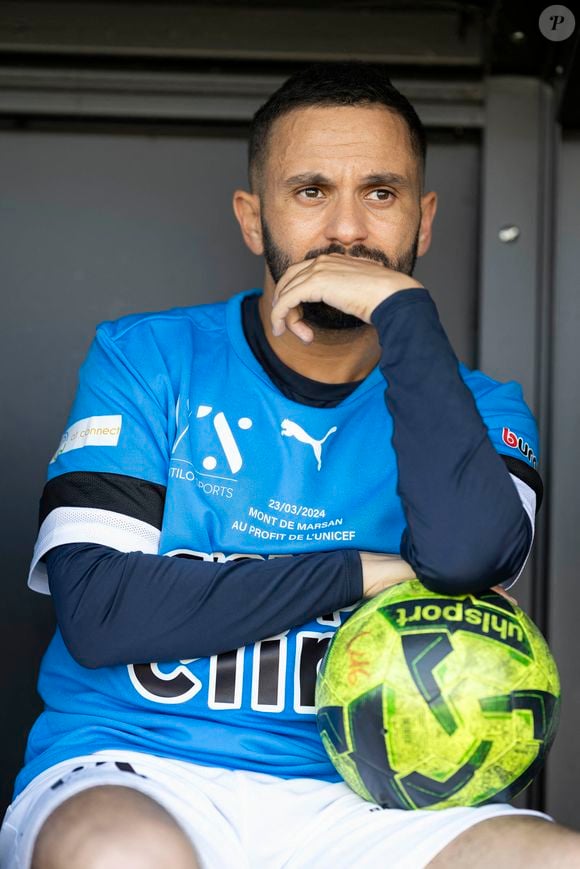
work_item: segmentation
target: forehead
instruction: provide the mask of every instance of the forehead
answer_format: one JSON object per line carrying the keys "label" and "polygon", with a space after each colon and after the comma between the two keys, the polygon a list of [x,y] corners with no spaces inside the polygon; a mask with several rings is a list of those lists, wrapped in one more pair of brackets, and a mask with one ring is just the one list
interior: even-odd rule
{"label": "forehead", "polygon": [[280,180],[297,172],[344,172],[367,174],[380,171],[396,172],[412,179],[418,171],[418,160],[412,149],[410,135],[406,122],[401,116],[380,105],[364,106],[312,106],[293,110],[275,121],[270,133],[266,169],[272,180]]}

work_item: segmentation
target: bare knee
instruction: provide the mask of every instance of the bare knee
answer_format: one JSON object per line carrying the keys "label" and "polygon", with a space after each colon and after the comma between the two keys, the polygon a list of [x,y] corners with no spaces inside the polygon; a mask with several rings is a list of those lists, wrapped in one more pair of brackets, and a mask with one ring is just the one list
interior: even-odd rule
{"label": "bare knee", "polygon": [[160,804],[137,790],[119,786],[98,786],[83,791],[67,800],[50,815],[39,833],[33,854],[32,869],[157,869],[161,866],[170,866],[176,869],[197,869],[198,865],[191,843],[179,825]]}
{"label": "bare knee", "polygon": [[565,866],[569,869],[580,869],[580,834],[567,828],[538,817],[521,815],[505,815],[488,819],[472,826],[445,847],[428,865],[428,869],[451,869],[468,866],[472,869],[513,869],[517,867],[544,869],[560,869]]}

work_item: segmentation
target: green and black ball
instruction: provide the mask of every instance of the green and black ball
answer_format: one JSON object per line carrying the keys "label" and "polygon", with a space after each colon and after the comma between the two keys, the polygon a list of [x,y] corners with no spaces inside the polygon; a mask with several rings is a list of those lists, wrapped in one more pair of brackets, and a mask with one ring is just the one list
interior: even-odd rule
{"label": "green and black ball", "polygon": [[336,633],[321,665],[316,688],[317,724],[323,743],[337,771],[357,794],[384,807],[408,809],[435,809],[509,801],[532,781],[542,764],[557,730],[560,690],[557,668],[545,640],[530,618],[519,608],[495,592],[449,597],[430,592],[417,579],[394,586],[361,606]]}

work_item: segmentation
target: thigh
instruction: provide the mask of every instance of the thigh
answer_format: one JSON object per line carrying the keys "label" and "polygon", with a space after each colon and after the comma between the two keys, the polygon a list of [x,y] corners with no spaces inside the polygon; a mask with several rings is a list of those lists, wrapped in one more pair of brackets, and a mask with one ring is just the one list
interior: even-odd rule
{"label": "thigh", "polygon": [[[183,770],[188,766],[133,752],[100,752],[97,754],[68,761],[47,770],[32,781],[9,808],[0,833],[0,869],[30,869],[33,851],[40,832],[48,818],[73,797],[85,791],[102,786],[118,786],[138,791],[160,805],[185,833],[197,854],[202,867],[233,865],[242,866],[239,841],[236,831],[216,806],[205,785],[203,777],[188,776]],[[206,777],[211,781],[210,770]]]}
{"label": "thigh", "polygon": [[82,790],[59,805],[46,819],[37,836],[32,855],[32,869],[105,869],[126,869],[130,866],[136,869],[156,869],[165,864],[175,869],[200,869],[194,846],[176,820],[153,798],[134,788],[116,785],[99,785]]}
{"label": "thigh", "polygon": [[580,834],[574,831],[543,819],[517,816],[494,818],[473,826],[453,840],[429,864],[429,869],[449,869],[469,865],[470,869],[511,869],[515,866],[536,867],[540,869],[555,869],[580,867]]}
{"label": "thigh", "polygon": [[[336,790],[336,797],[332,802],[327,801],[287,864],[287,869],[309,869],[314,865],[319,869],[334,869],[338,866],[355,866],[359,869],[376,869],[383,866],[392,869],[424,869],[443,849],[473,826],[492,818],[524,817],[533,816],[546,820],[546,816],[540,813],[516,809],[506,804],[489,805],[476,808],[457,808],[438,811],[409,811],[385,809],[364,801],[342,784],[328,785]],[[462,867],[469,864],[460,862],[456,864]]]}

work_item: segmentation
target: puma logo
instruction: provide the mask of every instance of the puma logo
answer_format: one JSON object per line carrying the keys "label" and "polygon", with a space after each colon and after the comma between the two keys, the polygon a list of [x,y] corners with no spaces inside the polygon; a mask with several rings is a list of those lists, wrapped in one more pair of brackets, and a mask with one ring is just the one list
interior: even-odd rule
{"label": "puma logo", "polygon": [[302,428],[296,423],[288,419],[284,419],[281,424],[281,432],[282,436],[293,437],[302,443],[308,444],[312,447],[317,463],[317,468],[320,472],[322,464],[321,458],[322,452],[322,445],[331,434],[337,431],[337,426],[331,427],[323,438],[319,440],[312,437]]}

